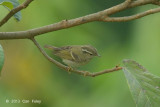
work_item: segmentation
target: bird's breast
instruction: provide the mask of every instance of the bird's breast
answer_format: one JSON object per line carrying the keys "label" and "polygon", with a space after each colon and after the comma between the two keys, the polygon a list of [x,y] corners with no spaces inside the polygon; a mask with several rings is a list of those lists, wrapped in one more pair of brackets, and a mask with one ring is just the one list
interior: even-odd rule
{"label": "bird's breast", "polygon": [[74,67],[78,67],[82,65],[84,65],[89,61],[83,62],[77,62],[65,59],[63,59],[63,62],[69,66]]}

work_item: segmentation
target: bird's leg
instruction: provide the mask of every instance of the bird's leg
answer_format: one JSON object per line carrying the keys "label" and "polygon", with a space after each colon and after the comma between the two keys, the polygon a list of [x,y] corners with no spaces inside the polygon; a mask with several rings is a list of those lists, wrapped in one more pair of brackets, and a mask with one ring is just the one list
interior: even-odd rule
{"label": "bird's leg", "polygon": [[74,69],[70,66],[67,66],[67,71],[70,75],[71,74],[71,70]]}
{"label": "bird's leg", "polygon": [[91,73],[87,71],[83,71],[84,74],[83,75],[84,77],[90,74]]}

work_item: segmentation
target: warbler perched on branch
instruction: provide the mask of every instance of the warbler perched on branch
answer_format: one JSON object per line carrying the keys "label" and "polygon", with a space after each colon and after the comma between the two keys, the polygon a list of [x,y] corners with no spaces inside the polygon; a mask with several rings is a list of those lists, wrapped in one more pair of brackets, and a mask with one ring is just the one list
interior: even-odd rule
{"label": "warbler perched on branch", "polygon": [[44,47],[53,51],[53,54],[61,58],[65,64],[71,67],[75,68],[80,66],[83,65],[87,64],[92,58],[96,56],[100,56],[97,51],[96,48],[95,48],[90,45],[75,45],[69,46],[57,47],[49,45],[45,45]]}

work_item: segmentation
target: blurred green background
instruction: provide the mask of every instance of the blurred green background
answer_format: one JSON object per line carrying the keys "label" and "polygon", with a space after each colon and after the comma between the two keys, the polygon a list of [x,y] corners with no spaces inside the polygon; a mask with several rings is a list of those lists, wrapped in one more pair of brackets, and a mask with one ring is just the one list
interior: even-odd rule
{"label": "blurred green background", "polygon": [[[0,82],[0,107],[136,107],[132,99],[123,71],[119,71],[99,76],[94,78],[90,77],[84,77],[73,73],[69,74],[65,71],[58,68],[44,57],[30,40],[1,40],[0,42],[4,49],[5,57],[5,61],[3,69],[1,73]],[[160,32],[159,28],[160,24],[160,14],[158,13],[140,19],[128,22],[112,22],[108,23],[102,22],[93,22],[70,28],[41,35],[36,37],[37,40],[42,47],[46,44],[50,44],[56,46],[73,45],[90,44],[97,48],[102,57],[93,59],[90,63],[80,68],[82,70],[88,70],[92,72],[96,72],[105,69],[114,67],[115,65],[122,64],[122,59],[133,59],[141,64],[153,74],[160,76],[159,68],[160,58]],[[18,23],[12,17],[0,30],[1,31],[21,31],[39,27],[57,22],[62,20],[75,18],[106,9],[124,1],[102,0],[50,0],[35,0],[30,4],[28,8],[22,11],[22,20]],[[154,6],[148,5],[116,14],[115,16],[130,15],[153,7]],[[33,99],[41,100],[41,104],[34,104],[30,102],[26,104],[20,103],[6,103],[6,100],[35,100]],[[8,12],[3,6],[0,7],[1,13],[0,18],[2,19]],[[61,61],[60,59],[52,55],[50,51],[46,50],[48,54],[59,61]],[[20,0],[21,4],[24,0]]]}

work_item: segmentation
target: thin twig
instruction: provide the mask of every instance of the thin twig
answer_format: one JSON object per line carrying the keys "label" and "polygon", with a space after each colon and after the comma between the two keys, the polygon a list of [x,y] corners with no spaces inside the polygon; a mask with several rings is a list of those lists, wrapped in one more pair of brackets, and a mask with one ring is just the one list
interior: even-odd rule
{"label": "thin twig", "polygon": [[26,0],[26,1],[17,7],[11,10],[0,22],[0,27],[8,21],[14,14],[27,7],[33,0]]}
{"label": "thin twig", "polygon": [[69,67],[65,66],[62,64],[53,59],[49,56],[47,54],[41,47],[37,41],[33,38],[31,38],[31,39],[40,51],[49,61],[53,63],[57,66],[65,70],[69,69],[67,68]]}
{"label": "thin twig", "polygon": [[154,14],[155,13],[160,12],[160,8],[154,8],[156,9],[151,9],[141,13],[139,13],[135,15],[122,17],[107,17],[103,19],[102,20],[102,21],[109,22],[117,22],[128,21],[140,18],[150,14]]}
{"label": "thin twig", "polygon": [[47,54],[42,48],[37,41],[33,38],[31,38],[31,39],[40,51],[47,59],[58,67],[66,71],[73,72],[74,72],[81,75],[93,77],[107,73],[117,71],[122,69],[122,67],[119,67],[117,66],[111,69],[109,69],[102,71],[93,73],[86,71],[84,71],[76,70],[64,65],[57,61],[52,58],[48,55]]}
{"label": "thin twig", "polygon": [[93,77],[98,76],[103,74],[112,72],[121,70],[122,68],[123,67],[116,66],[115,67],[111,69],[107,69],[99,72],[91,73],[88,75],[86,76],[90,76]]}
{"label": "thin twig", "polygon": [[153,2],[153,4],[160,6],[160,1],[157,0],[157,2]]}
{"label": "thin twig", "polygon": [[[87,23],[95,21],[104,21],[106,19],[110,20],[112,22],[115,21],[116,23],[117,19],[116,21],[113,17],[113,20],[111,20],[112,18],[108,17],[111,15],[121,11],[126,10],[126,9],[135,7],[147,4],[152,4],[157,3],[157,0],[140,0],[132,1],[128,0],[122,3],[105,10],[101,11],[81,17],[69,20],[65,20],[61,21],[60,22],[45,26],[38,28],[33,29],[25,31],[11,32],[0,32],[0,40],[13,39],[24,39],[34,37],[38,35],[46,33],[63,29],[66,29],[72,27],[77,26],[81,24]],[[124,19],[119,20],[121,21],[128,21],[128,17],[126,20],[124,16]],[[134,20],[132,19],[135,19],[131,17],[130,19]],[[28,0],[30,1],[32,0]],[[154,13],[156,13],[155,11]],[[121,18],[123,18],[122,16]]]}

